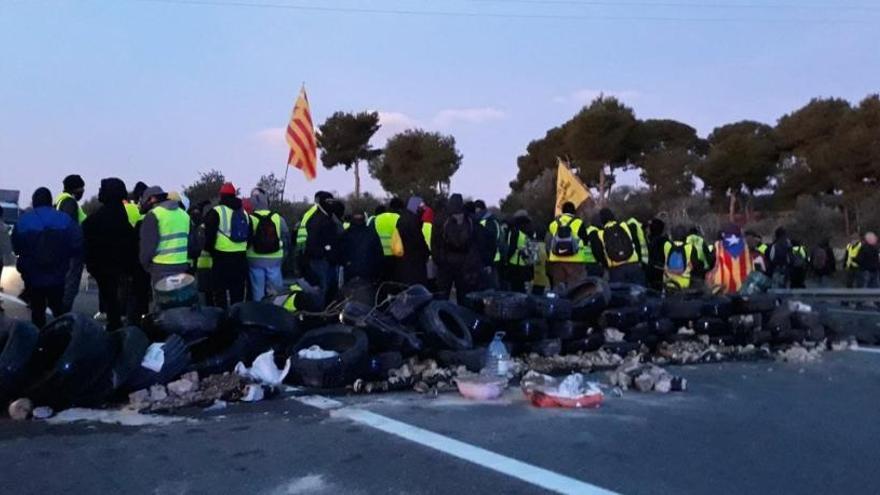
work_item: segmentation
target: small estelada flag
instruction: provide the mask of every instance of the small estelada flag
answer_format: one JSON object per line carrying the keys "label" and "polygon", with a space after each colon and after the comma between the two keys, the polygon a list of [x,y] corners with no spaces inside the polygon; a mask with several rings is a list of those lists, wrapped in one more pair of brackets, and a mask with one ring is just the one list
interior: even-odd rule
{"label": "small estelada flag", "polygon": [[555,215],[560,215],[564,203],[569,202],[573,203],[577,209],[583,202],[590,198],[590,194],[588,189],[583,183],[571,170],[566,162],[558,158],[556,201]]}
{"label": "small estelada flag", "polygon": [[315,179],[317,171],[317,147],[315,133],[310,112],[309,104],[304,85],[295,104],[286,132],[286,140],[290,148],[288,164],[302,170],[308,181]]}

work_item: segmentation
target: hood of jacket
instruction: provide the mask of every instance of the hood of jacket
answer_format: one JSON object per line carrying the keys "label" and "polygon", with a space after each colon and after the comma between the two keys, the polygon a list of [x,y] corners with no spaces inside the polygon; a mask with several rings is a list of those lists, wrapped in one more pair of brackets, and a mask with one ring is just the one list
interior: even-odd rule
{"label": "hood of jacket", "polygon": [[450,196],[446,209],[446,213],[449,215],[461,214],[464,213],[464,203],[463,198],[461,194],[456,193]]}
{"label": "hood of jacket", "polygon": [[116,178],[106,178],[101,180],[98,196],[98,200],[104,205],[115,204],[120,204],[127,198],[127,190],[123,180]]}

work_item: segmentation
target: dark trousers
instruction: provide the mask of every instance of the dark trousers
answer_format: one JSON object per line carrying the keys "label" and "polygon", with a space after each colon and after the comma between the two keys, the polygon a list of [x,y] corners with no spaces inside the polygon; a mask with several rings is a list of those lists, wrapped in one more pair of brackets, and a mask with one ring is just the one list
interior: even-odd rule
{"label": "dark trousers", "polygon": [[248,275],[248,264],[245,252],[233,253],[216,252],[212,256],[213,261],[212,274],[212,280],[214,295],[214,302],[218,307],[225,308],[233,304],[244,301]]}
{"label": "dark trousers", "polygon": [[103,274],[99,275],[93,275],[98,285],[98,294],[100,306],[107,317],[107,331],[118,329],[122,326],[122,317],[123,307],[121,294],[122,282],[122,276],[118,274]]}
{"label": "dark trousers", "polygon": [[645,277],[644,272],[640,264],[636,262],[614,267],[609,269],[609,282],[616,283],[627,283],[645,286]]}
{"label": "dark trousers", "polygon": [[437,282],[438,290],[443,298],[450,299],[453,286],[455,287],[457,301],[462,302],[468,293],[478,290],[482,275],[480,270],[466,267],[462,265],[448,265],[444,266],[438,266]]}
{"label": "dark trousers", "polygon": [[64,313],[72,311],[74,301],[79,292],[84,267],[82,258],[71,258],[70,265],[65,278],[65,283],[63,291],[62,301]]}
{"label": "dark trousers", "polygon": [[139,325],[142,317],[149,312],[152,289],[150,283],[150,275],[144,270],[138,267],[130,280],[130,288],[127,295],[126,302],[126,312],[127,320],[129,325]]}
{"label": "dark trousers", "polygon": [[321,295],[321,306],[324,307],[332,301],[333,301],[337,293],[337,284],[338,280],[336,267],[325,259],[313,259],[308,261],[306,275],[306,279],[310,284],[319,288]]}
{"label": "dark trousers", "polygon": [[526,284],[534,278],[534,271],[533,267],[529,266],[507,265],[503,272],[505,275],[505,283],[510,290],[515,292],[526,293]]}
{"label": "dark trousers", "polygon": [[28,290],[31,312],[31,320],[39,329],[46,325],[46,312],[47,306],[52,312],[54,318],[64,314],[65,310],[63,299],[65,292],[65,285],[59,285],[51,287],[29,287]]}

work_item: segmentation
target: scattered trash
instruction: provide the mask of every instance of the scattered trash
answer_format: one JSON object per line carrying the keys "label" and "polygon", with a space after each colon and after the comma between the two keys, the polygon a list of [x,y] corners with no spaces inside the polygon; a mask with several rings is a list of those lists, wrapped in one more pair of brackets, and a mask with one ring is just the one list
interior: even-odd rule
{"label": "scattered trash", "polygon": [[561,380],[550,376],[534,372],[529,372],[522,378],[521,387],[524,394],[533,405],[539,407],[586,408],[594,408],[600,406],[604,398],[604,394],[596,383],[586,381],[581,373],[572,374]]}
{"label": "scattered trash", "polygon": [[854,336],[850,336],[844,340],[835,341],[831,343],[831,348],[833,351],[854,350],[859,349],[859,344]]}
{"label": "scattered trash", "polygon": [[189,418],[175,416],[142,414],[134,410],[128,409],[107,409],[103,410],[79,408],[72,408],[60,412],[45,421],[51,424],[59,424],[88,421],[126,426],[159,426],[182,422],[197,422]]}
{"label": "scattered trash", "polygon": [[164,364],[164,343],[154,343],[149,345],[142,361],[141,366],[157,373],[161,370]]}
{"label": "scattered trash", "polygon": [[[290,371],[291,363],[289,357],[286,361],[283,369],[279,369],[275,363],[274,350],[270,350],[258,356],[253,362],[251,368],[247,368],[241,361],[235,366],[235,373],[242,377],[250,379],[259,384],[275,387],[280,386],[283,381]],[[303,351],[309,351],[305,349],[299,352],[300,357],[303,357]],[[335,353],[336,351],[328,351]]]}
{"label": "scattered trash", "polygon": [[198,388],[198,382],[194,382],[186,378],[181,378],[181,379],[168,383],[166,387],[168,394],[179,397],[184,396]]}
{"label": "scattered trash", "polygon": [[671,391],[684,391],[687,387],[687,380],[681,377],[673,376],[661,367],[651,364],[641,364],[636,361],[628,360],[615,370],[608,373],[608,377],[610,385],[623,391],[631,388],[641,392],[648,392],[655,391],[659,393],[667,393]]}
{"label": "scattered trash", "polygon": [[216,399],[213,404],[203,409],[204,412],[212,412],[222,410],[228,406],[227,402],[223,400]]}
{"label": "scattered trash", "polygon": [[794,344],[794,345],[782,351],[777,354],[777,360],[786,362],[805,363],[821,360],[823,351],[823,346],[817,346],[810,348],[806,348],[799,344]]}
{"label": "scattered trash", "polygon": [[25,420],[29,418],[33,410],[33,404],[31,400],[27,398],[22,398],[15,400],[9,404],[8,411],[10,418],[14,420]]}
{"label": "scattered trash", "polygon": [[317,345],[313,345],[307,348],[299,350],[297,354],[299,358],[316,360],[332,358],[338,356],[338,352],[331,350],[325,350]]}
{"label": "scattered trash", "polygon": [[208,376],[200,380],[190,374],[185,375],[179,382],[186,381],[196,386],[188,392],[181,392],[181,388],[169,395],[167,388],[161,385],[156,385],[147,390],[142,390],[129,394],[129,408],[136,411],[149,411],[154,412],[174,410],[182,407],[195,406],[203,407],[213,404],[216,400],[235,401],[241,400],[245,394],[247,385],[239,375],[232,373],[225,373]]}
{"label": "scattered trash", "polygon": [[604,329],[604,337],[606,343],[623,342],[625,337],[625,334],[617,329],[609,327]]}
{"label": "scattered trash", "polygon": [[50,407],[44,406],[40,406],[42,407],[37,407],[33,409],[32,413],[32,417],[39,420],[46,419],[52,417],[55,411]]}
{"label": "scattered trash", "polygon": [[495,376],[487,374],[469,374],[457,376],[454,380],[461,395],[467,398],[477,400],[490,400],[499,398],[503,393],[508,383],[508,379],[505,377]]}
{"label": "scattered trash", "polygon": [[245,386],[245,388],[241,400],[245,402],[257,402],[263,400],[264,396],[264,392],[262,386],[258,384],[249,384]]}

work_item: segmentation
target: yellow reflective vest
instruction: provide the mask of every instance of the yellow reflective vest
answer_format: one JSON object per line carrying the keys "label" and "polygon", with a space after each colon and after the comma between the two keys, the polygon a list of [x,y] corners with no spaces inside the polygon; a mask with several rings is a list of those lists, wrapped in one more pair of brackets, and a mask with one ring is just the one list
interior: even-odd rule
{"label": "yellow reflective vest", "polygon": [[[694,248],[693,244],[676,241],[668,241],[664,243],[664,285],[671,286],[681,289],[686,289],[690,287],[691,283],[692,260]],[[684,271],[680,273],[670,271],[668,268],[668,261],[673,248],[683,248],[684,256]]]}
{"label": "yellow reflective vest", "polygon": [[245,252],[247,249],[247,241],[235,242],[230,239],[232,218],[234,211],[227,206],[219,205],[213,208],[217,213],[219,217],[219,222],[215,245],[215,249],[220,252],[234,253],[239,252]]}
{"label": "yellow reflective vest", "polygon": [[431,239],[433,227],[433,224],[429,222],[422,222],[422,231],[424,239],[430,253],[431,247]]}
{"label": "yellow reflective vest", "polygon": [[148,213],[155,216],[158,226],[158,242],[152,262],[159,265],[171,265],[186,264],[188,260],[188,241],[190,229],[190,219],[188,214],[180,208],[168,209],[157,205]]}
{"label": "yellow reflective vest", "polygon": [[858,255],[862,246],[861,241],[856,241],[846,245],[846,252],[845,261],[844,265],[846,269],[853,270],[858,269],[858,263],[856,262],[856,258]]}
{"label": "yellow reflective vest", "polygon": [[606,230],[616,225],[620,225],[629,237],[632,243],[633,235],[631,226],[626,223],[621,223],[614,221],[612,221],[605,224],[602,229],[598,230],[598,235],[604,250],[605,250],[605,257],[609,268],[613,268],[624,265],[634,263],[638,263],[640,260],[640,253],[635,250],[635,245],[633,242],[633,253],[628,260],[621,262],[615,262],[609,258],[605,244],[604,238]]}
{"label": "yellow reflective vest", "polygon": [[393,235],[397,227],[397,223],[400,215],[392,212],[386,212],[376,216],[374,222],[374,227],[380,239],[383,250],[383,254],[386,256],[393,256],[391,247]]}
{"label": "yellow reflective vest", "polygon": [[307,228],[307,224],[310,219],[318,209],[318,205],[312,205],[304,214],[297,228],[295,248],[300,252],[304,251],[308,235]]}
{"label": "yellow reflective vest", "polygon": [[532,260],[523,257],[523,251],[529,246],[529,238],[521,231],[517,231],[517,237],[515,249],[511,254],[508,261],[511,266],[530,266],[532,261]]}
{"label": "yellow reflective vest", "polygon": [[581,219],[569,214],[563,214],[549,224],[548,229],[550,237],[555,236],[560,226],[566,226],[570,225],[572,234],[578,241],[580,246],[577,254],[570,256],[559,256],[554,254],[548,248],[547,253],[547,261],[552,262],[589,263],[595,263],[596,261],[589,243],[584,241],[581,237],[581,230],[583,227],[583,223]]}
{"label": "yellow reflective vest", "polygon": [[248,247],[247,252],[247,258],[277,259],[283,258],[284,253],[284,249],[281,226],[282,219],[280,215],[269,210],[255,210],[253,215],[251,215],[251,228],[253,233],[256,233],[258,224],[260,220],[260,216],[264,217],[268,216],[275,226],[276,234],[279,240],[279,249],[272,253],[261,254],[254,252],[253,247]]}
{"label": "yellow reflective vest", "polygon": [[634,218],[630,218],[626,223],[630,228],[629,230],[632,236],[634,234],[639,243],[639,256],[640,260],[643,264],[647,264],[649,256],[647,241],[642,223]]}
{"label": "yellow reflective vest", "polygon": [[143,216],[140,211],[138,205],[130,202],[125,202],[124,205],[128,220],[132,227],[135,227],[139,221],[143,220]]}
{"label": "yellow reflective vest", "polygon": [[54,206],[58,210],[60,210],[61,205],[64,200],[69,199],[73,199],[77,204],[77,218],[79,225],[83,222],[87,216],[82,208],[76,200],[74,196],[66,192],[62,192],[56,197]]}

